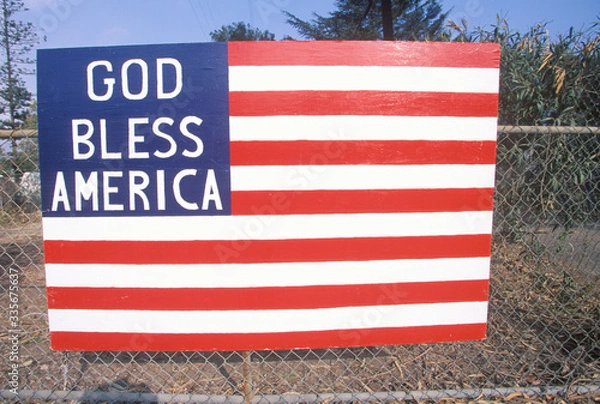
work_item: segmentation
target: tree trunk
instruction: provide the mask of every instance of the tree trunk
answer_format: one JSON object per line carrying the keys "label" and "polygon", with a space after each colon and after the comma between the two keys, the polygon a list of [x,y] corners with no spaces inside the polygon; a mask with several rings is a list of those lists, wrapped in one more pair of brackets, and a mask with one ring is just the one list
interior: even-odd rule
{"label": "tree trunk", "polygon": [[10,16],[9,5],[7,4],[7,0],[2,0],[3,23],[4,35],[2,39],[4,43],[6,62],[6,68],[9,112],[10,125],[11,129],[15,129],[15,109],[16,109],[13,89],[14,82],[13,75],[13,65],[9,23]]}
{"label": "tree trunk", "polygon": [[[3,25],[4,35],[2,39],[5,50],[6,64],[6,74],[8,98],[9,116],[9,125],[12,130],[16,129],[15,114],[16,107],[14,97],[13,65],[9,22],[10,16],[9,5],[7,4],[7,0],[2,0]],[[11,161],[13,180],[18,184],[20,180],[20,169],[16,163],[18,149],[16,138],[11,138]]]}
{"label": "tree trunk", "polygon": [[391,4],[391,0],[382,0],[382,14],[383,36],[383,40],[395,40],[393,29],[392,9]]}

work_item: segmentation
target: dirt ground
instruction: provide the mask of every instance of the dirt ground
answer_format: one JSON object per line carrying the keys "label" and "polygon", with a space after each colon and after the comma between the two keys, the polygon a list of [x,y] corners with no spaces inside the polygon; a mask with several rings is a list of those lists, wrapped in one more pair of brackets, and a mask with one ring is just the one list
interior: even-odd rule
{"label": "dirt ground", "polygon": [[561,265],[570,267],[572,271],[577,272],[585,277],[592,278],[596,280],[600,279],[600,226],[596,225],[570,229],[544,227],[535,230],[531,232],[530,236],[526,237],[525,242],[533,249],[539,249],[545,255],[550,257]]}

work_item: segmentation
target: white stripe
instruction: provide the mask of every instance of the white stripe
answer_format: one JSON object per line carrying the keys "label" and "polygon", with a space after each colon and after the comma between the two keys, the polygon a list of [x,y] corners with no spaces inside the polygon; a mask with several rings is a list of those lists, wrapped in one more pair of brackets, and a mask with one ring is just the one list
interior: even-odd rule
{"label": "white stripe", "polygon": [[420,259],[410,260],[390,260],[355,262],[281,263],[253,264],[229,264],[223,265],[209,264],[187,265],[122,265],[46,264],[46,282],[48,287],[103,287],[126,288],[226,288],[273,287],[327,285],[349,285],[476,280],[489,279],[490,258],[475,258]]}
{"label": "white stripe", "polygon": [[82,332],[122,332],[145,333],[258,333],[355,329],[368,328],[399,327],[485,323],[487,318],[487,302],[462,302],[456,303],[353,307],[322,309],[246,311],[137,311],[95,310],[61,310],[49,309],[49,331]]}
{"label": "white stripe", "polygon": [[449,235],[491,234],[493,211],[467,211],[460,212],[361,214],[286,215],[276,216],[236,216],[152,217],[87,217],[43,218],[44,236],[46,240],[129,240],[152,241],[203,240],[258,240],[381,237],[426,236]]}
{"label": "white stripe", "polygon": [[[456,165],[317,165],[295,166],[231,166],[231,191],[282,190],[347,190],[392,189],[435,189],[458,188],[492,188],[494,184],[495,165]],[[325,162],[328,157],[324,154],[319,156]]]}
{"label": "white stripe", "polygon": [[461,117],[426,117],[392,116],[350,116],[274,116],[230,117],[230,141],[255,141],[260,140],[271,141],[316,140],[332,141],[337,140],[456,140],[475,141],[495,141],[497,136],[497,118]]}
{"label": "white stripe", "polygon": [[236,91],[366,91],[413,91],[469,93],[497,93],[499,85],[498,74],[499,68],[459,68],[437,67],[387,66],[229,66],[229,91]]}

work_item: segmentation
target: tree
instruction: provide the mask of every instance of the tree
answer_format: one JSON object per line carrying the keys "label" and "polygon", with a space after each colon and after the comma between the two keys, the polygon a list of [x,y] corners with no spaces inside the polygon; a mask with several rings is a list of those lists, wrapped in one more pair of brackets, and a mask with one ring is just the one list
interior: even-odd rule
{"label": "tree", "polygon": [[292,25],[304,38],[320,40],[367,40],[388,39],[388,35],[384,35],[384,28],[390,25],[382,23],[389,14],[385,12],[387,4],[391,3],[392,40],[433,40],[442,37],[445,30],[444,25],[448,12],[444,13],[438,0],[395,0],[391,1],[361,0],[336,0],[336,9],[326,17],[316,14],[311,21],[305,21],[286,11],[288,25]]}
{"label": "tree", "polygon": [[[30,110],[32,95],[27,89],[22,78],[23,74],[33,73],[25,67],[34,62],[28,56],[34,45],[39,41],[32,23],[25,22],[14,19],[18,12],[26,11],[22,0],[1,0],[0,7],[0,46],[4,60],[0,66],[0,113],[5,115],[6,119],[0,120],[0,128],[13,130],[22,127],[26,120]],[[17,164],[18,147],[17,140],[13,138],[11,142],[11,154],[12,172],[14,179],[18,184],[24,169]]]}
{"label": "tree", "polygon": [[244,24],[242,21],[222,26],[220,29],[210,32],[210,36],[213,42],[242,41],[255,41],[262,40],[275,41],[275,35],[267,30],[263,31],[257,28],[253,28],[250,24]]}
{"label": "tree", "polygon": [[32,95],[27,89],[21,75],[31,73],[25,66],[34,63],[28,56],[34,45],[39,41],[32,23],[15,20],[15,14],[22,11],[26,11],[22,0],[1,0],[0,7],[0,45],[4,60],[0,68],[0,113],[6,114],[7,118],[0,123],[4,129],[17,129],[23,124],[27,117],[31,103]]}

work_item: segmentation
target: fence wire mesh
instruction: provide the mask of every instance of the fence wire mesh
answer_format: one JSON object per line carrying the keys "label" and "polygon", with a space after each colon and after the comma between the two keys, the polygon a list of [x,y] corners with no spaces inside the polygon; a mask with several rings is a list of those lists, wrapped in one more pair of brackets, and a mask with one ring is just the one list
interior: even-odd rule
{"label": "fence wire mesh", "polygon": [[[0,140],[0,352],[3,383],[0,397],[13,401],[78,400],[82,402],[102,401],[185,402],[302,402],[430,400],[533,395],[540,397],[567,396],[571,399],[599,400],[600,394],[600,259],[600,131],[596,128],[500,127],[498,135],[498,148],[488,336],[484,341],[440,344],[292,351],[188,353],[164,352],[145,352],[143,335],[138,342],[141,352],[62,353],[50,351],[44,274],[36,132],[14,133]],[[18,365],[17,384],[13,373]]]}

